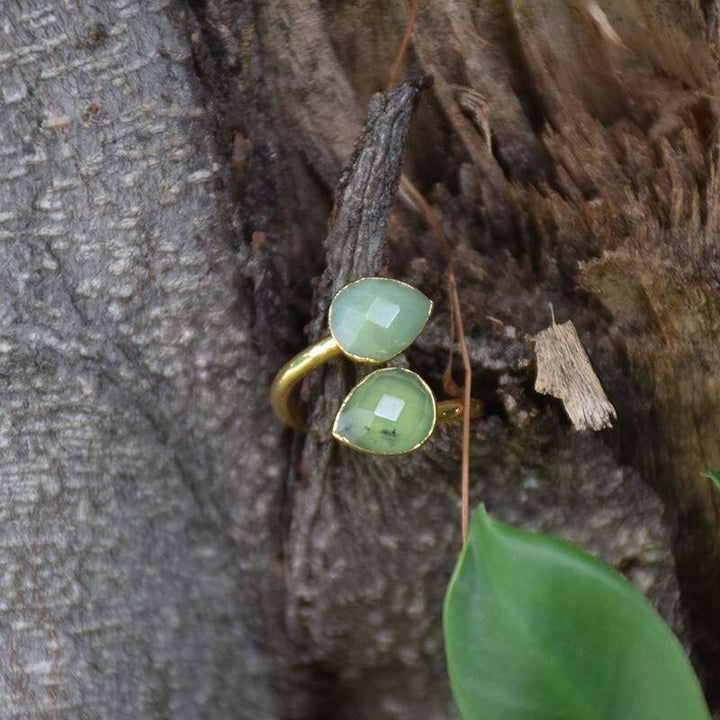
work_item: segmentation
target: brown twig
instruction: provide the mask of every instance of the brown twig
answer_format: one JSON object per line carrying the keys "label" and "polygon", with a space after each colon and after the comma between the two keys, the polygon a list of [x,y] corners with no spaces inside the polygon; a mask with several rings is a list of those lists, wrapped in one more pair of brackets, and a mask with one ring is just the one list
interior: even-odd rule
{"label": "brown twig", "polygon": [[423,216],[428,225],[439,239],[445,262],[452,313],[454,320],[454,331],[460,343],[460,350],[464,371],[464,404],[461,490],[462,500],[462,532],[463,544],[467,541],[469,530],[469,502],[470,410],[472,399],[472,372],[459,299],[451,245],[432,209],[421,193],[406,176],[402,175],[400,179],[400,196]]}
{"label": "brown twig", "polygon": [[[421,214],[440,242],[445,262],[451,308],[452,339],[454,344],[455,336],[459,341],[464,373],[464,396],[462,464],[461,486],[462,506],[462,517],[461,521],[463,545],[467,540],[469,532],[469,487],[470,425],[472,397],[472,372],[459,299],[451,245],[432,209],[421,193],[406,176],[402,175],[400,179],[400,196],[415,210]],[[419,12],[421,0],[413,0],[408,19],[405,33],[390,75],[389,88],[393,87],[398,81],[402,64],[409,45]],[[452,348],[448,368],[449,370],[452,362]]]}
{"label": "brown twig", "polygon": [[403,61],[407,51],[419,12],[420,4],[421,0],[414,0],[409,14],[405,33],[400,47],[391,71],[388,85],[388,89],[394,87],[398,81]]}
{"label": "brown twig", "polygon": [[453,378],[454,349],[457,339],[457,325],[455,321],[455,313],[454,304],[450,303],[450,318],[451,330],[450,349],[446,366],[442,378],[443,391],[452,397],[457,397],[461,395],[462,391]]}

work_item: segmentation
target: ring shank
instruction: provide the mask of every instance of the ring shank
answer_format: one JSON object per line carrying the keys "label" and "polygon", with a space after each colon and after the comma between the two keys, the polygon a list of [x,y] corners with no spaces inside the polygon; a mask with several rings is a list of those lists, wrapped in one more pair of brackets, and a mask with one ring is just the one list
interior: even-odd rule
{"label": "ring shank", "polygon": [[[293,389],[308,373],[333,358],[343,355],[341,348],[332,336],[328,336],[303,351],[291,359],[277,374],[271,386],[270,397],[271,404],[278,417],[287,425],[299,431],[306,431],[305,420],[293,397]],[[464,413],[464,406],[461,400],[451,399],[437,402],[437,422],[446,422],[460,419]],[[477,417],[482,411],[481,402],[474,399],[470,409],[471,417]]]}
{"label": "ring shank", "polygon": [[302,379],[307,374],[329,360],[343,354],[337,342],[332,336],[328,336],[293,357],[277,374],[271,386],[270,395],[271,404],[277,415],[285,424],[299,431],[306,431],[306,425],[305,420],[292,395],[293,389]]}
{"label": "ring shank", "polygon": [[[437,423],[441,423],[453,421],[461,419],[464,414],[464,405],[462,401],[458,399],[450,399],[437,402]],[[470,415],[472,419],[481,416],[483,406],[481,401],[472,398],[470,408]]]}

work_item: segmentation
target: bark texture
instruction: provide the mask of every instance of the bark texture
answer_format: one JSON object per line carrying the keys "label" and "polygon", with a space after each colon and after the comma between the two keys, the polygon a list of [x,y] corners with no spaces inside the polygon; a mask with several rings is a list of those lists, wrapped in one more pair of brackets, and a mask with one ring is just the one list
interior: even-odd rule
{"label": "bark texture", "polygon": [[[405,171],[429,198],[454,244],[476,388],[488,411],[472,432],[472,494],[501,520],[562,535],[613,563],[636,582],[691,648],[712,702],[719,702],[720,627],[706,600],[720,593],[720,538],[716,496],[699,471],[720,465],[718,346],[716,9],[687,0],[425,2],[406,68],[408,77],[434,76],[432,88],[417,80],[367,102],[384,85],[405,24],[406,3],[381,1],[115,0],[108,2],[29,0],[0,8],[0,717],[370,719],[455,717],[445,675],[440,625],[441,599],[459,547],[459,429],[442,427],[421,451],[402,459],[376,460],[335,445],[329,438],[331,415],[359,369],[337,361],[308,380],[302,394],[311,414],[308,436],[293,436],[274,421],[266,397],[273,373],[292,353],[322,334],[332,291],[361,274],[384,273],[416,284],[437,303],[432,324],[403,359],[438,390],[451,345],[442,256],[433,235],[409,208],[391,202],[404,143]],[[550,324],[549,301],[560,323],[571,318],[618,416],[617,429],[592,436],[573,433],[558,402],[533,393],[532,353],[526,338]]]}
{"label": "bark texture", "polygon": [[190,44],[166,2],[6,3],[2,11],[2,77],[0,326],[0,479],[0,716],[29,718],[274,717],[265,650],[259,646],[261,594],[271,584],[276,502],[285,468],[280,435],[266,408],[266,389],[256,370],[271,365],[252,333],[251,295],[228,237],[223,183],[206,111],[193,87]]}

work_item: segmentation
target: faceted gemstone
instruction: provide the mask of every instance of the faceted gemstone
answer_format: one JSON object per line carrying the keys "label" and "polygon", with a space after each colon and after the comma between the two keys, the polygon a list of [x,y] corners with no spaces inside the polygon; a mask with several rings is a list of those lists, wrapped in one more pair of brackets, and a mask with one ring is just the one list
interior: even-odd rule
{"label": "faceted gemstone", "polygon": [[436,405],[433,393],[423,380],[416,373],[400,368],[386,368],[371,373],[348,394],[336,417],[333,429],[334,437],[355,449],[375,454],[390,455],[406,453],[416,448],[426,440],[433,430],[436,419]]}
{"label": "faceted gemstone", "polygon": [[330,331],[344,353],[358,360],[384,362],[399,354],[415,340],[425,326],[432,308],[432,302],[419,290],[398,281],[382,278],[365,278],[348,285],[338,292],[331,305],[329,319]]}

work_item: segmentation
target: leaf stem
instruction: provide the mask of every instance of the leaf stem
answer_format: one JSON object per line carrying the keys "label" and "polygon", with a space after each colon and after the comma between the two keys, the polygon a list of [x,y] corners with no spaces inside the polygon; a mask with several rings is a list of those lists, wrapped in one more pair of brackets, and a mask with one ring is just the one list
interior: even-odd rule
{"label": "leaf stem", "polygon": [[413,2],[407,22],[405,33],[391,71],[388,86],[388,90],[397,84],[399,77],[403,61],[407,52],[414,28],[419,12],[420,4],[421,0],[413,0]]}
{"label": "leaf stem", "polygon": [[[455,326],[454,331],[458,338],[464,373],[463,401],[465,408],[470,408],[472,400],[472,369],[464,330],[464,326],[458,292],[451,245],[431,207],[420,192],[404,174],[400,177],[400,196],[416,210],[422,214],[425,220],[440,242],[441,249],[445,260],[449,294]],[[470,412],[464,412],[463,419],[462,472],[461,477],[462,516],[461,522],[463,545],[467,541],[469,530],[469,478],[470,456]]]}

